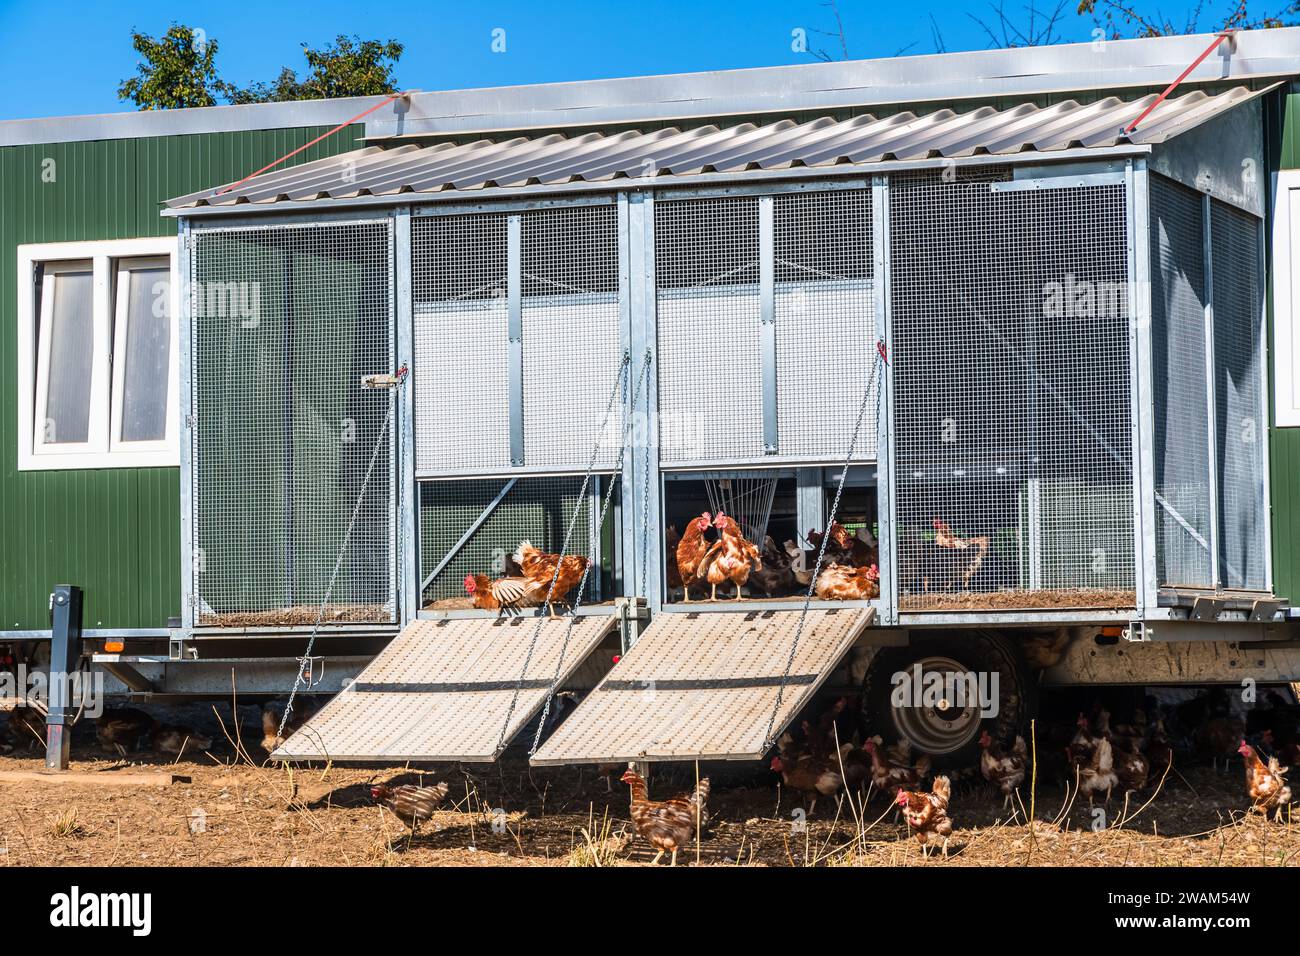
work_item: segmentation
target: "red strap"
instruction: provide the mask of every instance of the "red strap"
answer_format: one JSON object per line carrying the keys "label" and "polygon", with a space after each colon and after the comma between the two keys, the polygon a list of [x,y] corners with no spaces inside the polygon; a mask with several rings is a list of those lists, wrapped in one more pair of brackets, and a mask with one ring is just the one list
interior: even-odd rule
{"label": "red strap", "polygon": [[1125,134],[1131,134],[1143,120],[1147,118],[1173,91],[1182,82],[1216,49],[1223,40],[1231,37],[1231,31],[1225,31],[1218,34],[1212,44],[1158,96],[1156,100],[1148,107],[1124,130]]}
{"label": "red strap", "polygon": [[216,190],[214,195],[222,195],[234,190],[258,175],[269,170],[318,143],[328,138],[348,126],[378,110],[393,100],[406,96],[407,92],[403,91],[391,95],[378,103],[285,155],[234,183]]}

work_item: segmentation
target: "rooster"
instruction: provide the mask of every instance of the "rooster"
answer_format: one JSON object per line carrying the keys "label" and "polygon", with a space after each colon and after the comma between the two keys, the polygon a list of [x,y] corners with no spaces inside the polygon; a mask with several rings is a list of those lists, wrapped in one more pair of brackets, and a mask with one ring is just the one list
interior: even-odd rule
{"label": "rooster", "polygon": [[30,750],[45,746],[47,737],[45,716],[35,708],[20,704],[10,712],[8,719],[8,732],[12,743],[16,746],[24,745]]}
{"label": "rooster", "polygon": [[733,518],[720,512],[712,522],[720,535],[701,562],[697,575],[704,578],[712,587],[710,600],[717,601],[717,585],[729,580],[736,586],[734,600],[740,600],[742,586],[746,583],[753,568],[762,569],[761,556],[756,546],[744,537],[739,526]]}
{"label": "rooster", "polygon": [[790,569],[796,583],[801,586],[806,587],[812,579],[812,571],[807,566],[807,553],[792,540],[786,540],[783,544],[783,550],[789,558]]}
{"label": "rooster", "polygon": [[[683,584],[680,570],[675,560],[671,560],[667,562],[666,575],[666,583],[670,594],[678,589],[683,588]],[[666,554],[675,555],[681,540],[681,535],[676,526],[671,524],[667,527],[665,535]]]}
{"label": "rooster", "polygon": [[1266,765],[1253,748],[1243,739],[1238,749],[1244,760],[1248,792],[1252,802],[1251,811],[1263,814],[1280,816],[1283,808],[1289,805],[1291,798],[1291,790],[1285,779],[1290,767],[1281,766],[1276,757],[1270,757]]}
{"label": "rooster", "polygon": [[690,844],[704,820],[710,785],[708,777],[700,779],[694,792],[689,796],[683,795],[664,801],[649,801],[645,780],[633,770],[629,769],[621,776],[621,781],[628,784],[631,790],[631,818],[637,833],[658,851],[651,864],[657,864],[666,851],[671,853],[671,865],[675,866],[678,850]]}
{"label": "rooster", "polygon": [[1245,729],[1245,722],[1233,716],[1226,715],[1212,717],[1202,722],[1197,728],[1194,735],[1194,748],[1200,757],[1210,756],[1214,770],[1219,771],[1219,760],[1223,760],[1223,773],[1227,772],[1232,753],[1241,751],[1233,745],[1244,737]]}
{"label": "rooster", "polygon": [[1093,805],[1095,794],[1105,790],[1107,805],[1110,801],[1112,790],[1120,782],[1114,770],[1113,748],[1109,740],[1104,736],[1094,734],[1085,715],[1081,713],[1077,721],[1078,731],[1068,747],[1070,761],[1077,770],[1080,790],[1088,795],[1089,806]]}
{"label": "rooster", "polygon": [[879,572],[875,565],[859,568],[855,568],[839,564],[831,564],[822,570],[817,579],[816,588],[817,597],[824,600],[870,600],[879,596]]}
{"label": "rooster", "polygon": [[1146,787],[1151,767],[1150,761],[1142,752],[1136,740],[1130,737],[1116,737],[1112,747],[1115,773],[1122,793],[1141,791]]}
{"label": "rooster", "polygon": [[876,738],[869,738],[862,747],[870,755],[872,767],[871,779],[874,789],[894,795],[900,790],[919,787],[930,773],[931,758],[923,753],[914,764],[910,763],[910,743],[905,750],[895,749],[892,755],[881,747]]}
{"label": "rooster", "polygon": [[261,743],[262,748],[268,752],[274,751],[299,729],[315,714],[317,707],[310,698],[296,697],[294,701],[294,707],[285,726],[285,736],[280,735],[279,728],[284,706],[275,701],[265,704],[262,713],[262,721],[263,737]]}
{"label": "rooster", "polygon": [[[549,554],[541,551],[526,540],[521,542],[513,556],[535,593],[540,585],[540,600],[545,602],[551,616],[555,618],[553,603],[560,601],[579,583],[588,565],[588,559],[582,556]],[[556,574],[557,562],[559,567],[558,578]]]}
{"label": "rooster", "polygon": [[1016,735],[1010,754],[1006,753],[1001,745],[985,731],[980,734],[979,742],[981,747],[980,768],[982,776],[996,787],[1004,796],[1003,810],[1013,804],[1013,796],[1026,777],[1027,749],[1023,736]]}
{"label": "rooster", "polygon": [[712,515],[706,511],[689,523],[675,550],[678,575],[683,589],[683,600],[690,602],[690,588],[698,582],[701,564],[710,550],[711,544],[704,536],[713,523]]}
{"label": "rooster", "polygon": [[770,536],[765,536],[761,566],[752,571],[749,579],[751,590],[757,590],[770,597],[780,595],[793,589],[796,582],[789,555],[776,547],[774,539]]}
{"label": "rooster", "polygon": [[[839,755],[835,752],[798,752],[787,750],[772,759],[770,766],[773,771],[780,774],[786,787],[799,793],[805,800],[809,800],[808,813],[813,814],[819,797],[835,795],[845,783]],[[850,749],[852,745],[844,745]]]}
{"label": "rooster", "polygon": [[933,839],[942,839],[942,856],[947,857],[948,843],[953,831],[952,823],[947,814],[951,790],[949,778],[945,776],[937,776],[934,781],[930,792],[926,793],[899,789],[896,798],[896,805],[901,808],[910,830],[917,836],[923,855],[928,855],[928,842]]}
{"label": "rooster", "polygon": [[968,588],[970,581],[982,566],[988,551],[990,543],[989,538],[985,536],[972,537],[966,540],[954,534],[950,526],[942,519],[936,518],[932,521],[935,532],[935,543],[938,547],[953,550],[972,552],[971,560],[960,572],[963,588]]}
{"label": "rooster", "polygon": [[128,752],[140,749],[142,742],[151,740],[158,723],[146,713],[133,708],[106,709],[96,722],[96,734],[101,747],[107,752],[115,752],[123,757]]}
{"label": "rooster", "polygon": [[439,782],[429,787],[406,785],[392,787],[381,785],[371,786],[371,798],[396,815],[402,823],[408,827],[414,836],[419,824],[429,820],[448,794],[449,786],[444,782]]}
{"label": "rooster", "polygon": [[519,576],[505,577],[493,580],[482,574],[465,576],[464,587],[476,609],[496,611],[499,615],[537,606],[545,595],[546,584],[539,584],[525,577]]}
{"label": "rooster", "polygon": [[213,744],[213,737],[200,735],[185,726],[164,724],[158,726],[153,733],[153,748],[160,753],[181,756],[187,751],[196,753],[209,750]]}

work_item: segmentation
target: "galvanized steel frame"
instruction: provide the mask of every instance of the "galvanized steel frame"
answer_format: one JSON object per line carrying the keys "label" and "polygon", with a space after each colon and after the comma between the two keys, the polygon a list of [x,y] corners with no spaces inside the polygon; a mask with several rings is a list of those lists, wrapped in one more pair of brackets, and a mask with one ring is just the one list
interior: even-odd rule
{"label": "galvanized steel frame", "polygon": [[1208,538],[1211,567],[1210,584],[1217,591],[1222,587],[1220,563],[1219,494],[1219,473],[1217,449],[1217,421],[1213,257],[1212,248],[1212,199],[1207,192],[1201,197],[1202,219],[1202,247],[1205,281],[1204,331],[1205,339],[1206,415],[1206,437],[1208,450],[1209,506]]}
{"label": "galvanized steel frame", "polygon": [[1138,619],[1158,607],[1156,544],[1154,453],[1154,398],[1152,384],[1151,304],[1148,172],[1145,159],[1126,163],[1125,174],[1130,326],[1129,346],[1132,468],[1133,472],[1135,612]]}
{"label": "galvanized steel frame", "polygon": [[[653,433],[657,400],[654,223],[654,203],[733,195],[766,196],[759,209],[772,210],[771,197],[784,192],[863,188],[869,181],[860,177],[830,180],[817,178],[696,188],[624,189],[613,196],[571,196],[520,201],[454,202],[435,207],[404,206],[391,213],[395,251],[396,366],[410,359],[412,331],[410,217],[562,207],[578,203],[616,203],[618,208],[621,337],[633,360],[624,397],[624,413],[631,416],[630,390],[647,358],[652,364],[640,410],[650,431],[629,428],[631,442],[622,476],[623,496],[617,522],[625,594],[641,590],[652,613],[664,609],[661,555],[663,473]],[[1148,168],[1143,150],[1129,150],[1124,172],[1130,311],[1130,423],[1134,461],[1135,619],[1159,618],[1154,487]],[[884,363],[877,426],[881,439],[876,461],[881,557],[881,597],[877,602],[882,625],[961,626],[1121,620],[1131,615],[1125,610],[898,613],[897,522],[894,482],[893,367]],[[398,602],[402,622],[426,616],[419,611],[418,540],[412,399],[407,388],[396,431],[401,514],[394,581],[400,583]],[[877,334],[888,350],[892,347],[889,236],[889,175],[872,175],[873,289]],[[182,629],[186,637],[194,627],[195,613],[192,579],[193,503],[188,484],[196,466],[192,442],[185,440],[181,452],[182,536]],[[181,275],[189,276],[193,229],[304,224],[304,216],[298,214],[227,217],[198,224],[185,215],[179,219]],[[191,304],[186,296],[180,306],[182,425],[188,433],[193,412]],[[311,216],[311,222],[373,222],[377,219],[354,211]],[[766,363],[764,374],[765,442],[774,433],[774,388],[769,398]],[[650,561],[640,567],[641,509],[647,512]],[[765,271],[764,326],[772,313],[770,265]],[[718,462],[675,464],[671,472],[718,468]],[[764,243],[772,242],[771,212],[759,218]],[[747,602],[735,611],[782,607],[781,602]],[[1267,442],[1264,453],[1265,500],[1268,505]],[[1266,573],[1272,586],[1272,554],[1266,556]],[[1043,184],[1023,179],[1017,188],[1033,188]],[[695,606],[688,610],[707,612],[733,610]],[[646,468],[650,471],[649,496],[644,495]],[[523,467],[500,477],[530,474]],[[759,462],[727,467],[764,468]],[[1204,217],[1208,245],[1211,217]],[[1096,161],[1100,150],[1082,151]],[[1212,355],[1206,369],[1212,386]],[[799,461],[800,470],[818,467]],[[1266,252],[1260,242],[1261,269]]]}
{"label": "galvanized steel frame", "polygon": [[872,181],[873,238],[875,306],[878,339],[884,348],[883,362],[878,374],[879,400],[877,410],[877,497],[880,605],[881,623],[887,627],[898,623],[897,525],[896,500],[893,476],[895,472],[895,439],[893,421],[894,380],[892,360],[892,330],[890,236],[890,185],[888,176],[875,176]]}

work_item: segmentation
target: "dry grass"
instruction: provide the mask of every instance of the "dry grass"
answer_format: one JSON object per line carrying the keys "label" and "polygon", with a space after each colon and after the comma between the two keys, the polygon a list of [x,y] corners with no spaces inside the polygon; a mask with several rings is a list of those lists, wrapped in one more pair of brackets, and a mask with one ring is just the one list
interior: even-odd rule
{"label": "dry grass", "polygon": [[[0,783],[0,865],[400,866],[497,865],[611,866],[649,862],[654,851],[632,835],[625,789],[607,795],[602,779],[589,768],[533,770],[514,751],[499,765],[376,768],[259,766],[235,756],[233,745],[218,754],[156,761],[189,782],[150,789],[70,784]],[[1114,800],[1099,832],[1087,806],[1073,799],[1073,790],[1040,784],[1014,822],[1000,811],[1001,801],[977,780],[956,782],[949,812],[956,828],[946,861],[933,853],[927,860],[881,795],[824,800],[802,829],[792,811],[802,804],[777,786],[775,777],[754,765],[713,765],[700,768],[714,780],[707,826],[699,847],[700,865],[865,866],[1293,865],[1300,850],[1300,834],[1291,822],[1269,822],[1247,812],[1242,774],[1219,775],[1206,768],[1180,769],[1150,803]],[[446,779],[452,791],[443,809],[414,836],[390,814],[370,802],[371,782],[429,782]],[[74,772],[88,775],[139,772],[137,764],[100,758],[85,745],[74,750]],[[694,786],[694,766],[660,770],[651,786],[665,795]],[[0,768],[39,769],[38,758],[3,758]],[[1032,831],[1022,823],[1032,803],[1038,819]],[[679,857],[679,865],[696,863],[694,847]]]}
{"label": "dry grass", "polygon": [[[286,608],[261,612],[238,612],[202,615],[199,622],[200,626],[243,628],[279,627],[314,624],[320,611],[319,605],[299,605]],[[390,623],[393,619],[391,609],[379,604],[331,604],[326,606],[322,623]]]}
{"label": "dry grass", "polygon": [[1132,591],[1079,588],[1075,589],[973,591],[954,593],[932,593],[905,595],[900,598],[900,608],[909,611],[1013,609],[1121,609],[1133,607],[1135,598]]}

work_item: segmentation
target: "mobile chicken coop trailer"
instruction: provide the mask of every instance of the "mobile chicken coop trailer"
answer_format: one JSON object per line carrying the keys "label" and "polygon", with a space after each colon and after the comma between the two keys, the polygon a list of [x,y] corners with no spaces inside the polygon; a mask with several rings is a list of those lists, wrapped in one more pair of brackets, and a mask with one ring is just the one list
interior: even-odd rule
{"label": "mobile chicken coop trailer", "polygon": [[[866,708],[933,754],[962,752],[979,734],[979,706],[883,707],[898,672],[998,673],[1003,730],[1027,718],[1037,683],[1197,683],[1300,679],[1288,597],[1297,590],[1288,530],[1300,487],[1270,464],[1269,444],[1290,453],[1270,415],[1266,300],[1271,279],[1278,325],[1300,318],[1289,297],[1294,252],[1267,254],[1269,226],[1289,243],[1297,137],[1300,30],[1232,35],[1166,99],[1159,94],[1214,38],[1178,38],[402,97],[367,123],[356,148],[168,199],[163,215],[177,222],[180,614],[166,654],[102,652],[95,659],[138,693],[202,690],[204,664],[228,686],[231,667],[250,689],[343,690],[276,754],[284,758],[492,760],[565,689],[582,699],[554,732],[543,715],[531,755],[535,763],[757,758],[824,684],[862,686]],[[674,540],[701,511],[733,513],[750,540],[784,542],[812,567],[802,534],[837,519],[878,555],[879,596],[859,601],[804,600],[799,579],[702,602],[671,582]],[[502,618],[467,607],[465,575],[502,573],[521,541],[592,560],[569,613]],[[52,323],[77,290],[57,267],[39,274]]]}

